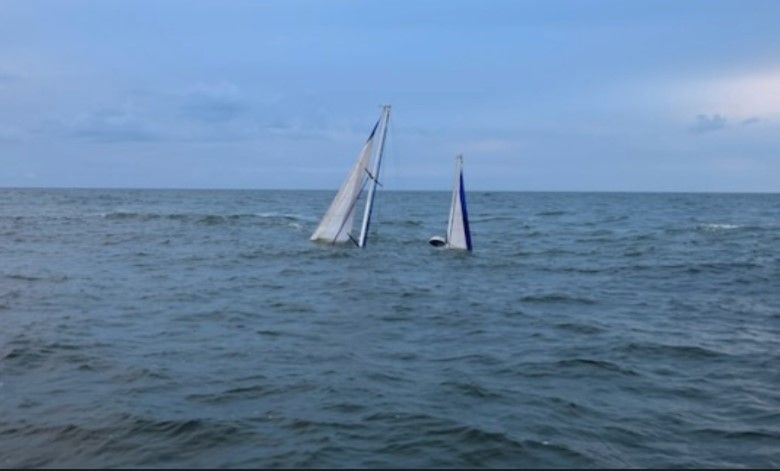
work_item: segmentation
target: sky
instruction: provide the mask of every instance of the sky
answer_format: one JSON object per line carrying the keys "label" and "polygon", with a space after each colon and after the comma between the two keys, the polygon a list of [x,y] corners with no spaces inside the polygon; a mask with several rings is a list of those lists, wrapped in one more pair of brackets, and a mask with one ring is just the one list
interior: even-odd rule
{"label": "sky", "polygon": [[464,153],[466,186],[474,190],[550,191],[703,191],[778,192],[780,183],[780,1],[654,0],[485,1],[431,0],[358,1],[0,0],[0,187],[278,188],[335,189],[341,184],[385,103],[393,105],[383,170],[386,189],[447,189],[451,183],[454,155]]}

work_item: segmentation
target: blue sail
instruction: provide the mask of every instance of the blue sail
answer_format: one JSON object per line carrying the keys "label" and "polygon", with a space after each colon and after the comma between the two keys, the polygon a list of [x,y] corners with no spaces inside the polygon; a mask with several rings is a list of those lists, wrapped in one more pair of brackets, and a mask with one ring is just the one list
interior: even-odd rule
{"label": "blue sail", "polygon": [[468,214],[465,192],[463,176],[463,171],[461,167],[460,174],[459,193],[460,199],[461,211],[463,230],[465,235],[466,245],[466,250],[471,251],[472,249],[472,244]]}
{"label": "blue sail", "polygon": [[462,156],[459,155],[456,159],[456,170],[451,203],[450,214],[446,239],[446,247],[450,248],[472,251],[472,243],[466,201],[462,166],[463,166]]}

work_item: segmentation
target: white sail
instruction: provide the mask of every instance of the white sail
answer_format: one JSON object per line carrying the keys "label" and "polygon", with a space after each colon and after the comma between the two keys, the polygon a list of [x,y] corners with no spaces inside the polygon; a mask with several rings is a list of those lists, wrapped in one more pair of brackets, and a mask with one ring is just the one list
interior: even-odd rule
{"label": "white sail", "polygon": [[456,159],[456,168],[454,186],[452,196],[446,241],[447,247],[451,248],[467,250],[472,250],[472,246],[463,179],[463,157],[459,155]]}
{"label": "white sail", "polygon": [[314,241],[322,241],[334,243],[350,241],[350,234],[353,228],[357,203],[366,180],[371,157],[374,132],[373,131],[360,153],[358,158],[319,224],[310,239]]}
{"label": "white sail", "polygon": [[[351,240],[360,247],[364,246],[366,241],[380,166],[389,119],[390,107],[385,105],[378,120],[364,146],[357,160],[313,234],[310,240],[334,243]],[[368,178],[371,180],[360,231],[358,238],[352,235],[358,201]],[[370,169],[374,137],[381,125],[379,148],[374,163],[373,169]]]}

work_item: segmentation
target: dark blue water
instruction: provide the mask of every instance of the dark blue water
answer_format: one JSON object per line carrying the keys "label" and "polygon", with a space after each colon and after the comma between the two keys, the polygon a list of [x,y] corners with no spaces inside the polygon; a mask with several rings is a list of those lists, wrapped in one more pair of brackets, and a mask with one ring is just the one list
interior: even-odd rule
{"label": "dark blue water", "polygon": [[432,249],[427,237],[445,232],[449,193],[379,193],[374,234],[365,250],[315,245],[307,239],[330,200],[332,192],[222,191],[0,190],[0,466],[426,466],[526,467],[596,466],[780,466],[780,195],[521,193],[470,193],[474,253],[470,255]]}

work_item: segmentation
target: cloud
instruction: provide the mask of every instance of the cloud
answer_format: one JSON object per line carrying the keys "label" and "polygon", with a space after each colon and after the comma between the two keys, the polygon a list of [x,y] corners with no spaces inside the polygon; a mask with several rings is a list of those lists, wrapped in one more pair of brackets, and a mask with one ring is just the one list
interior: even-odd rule
{"label": "cloud", "polygon": [[750,121],[750,124],[757,122],[754,118],[762,119],[780,116],[780,69],[765,68],[757,70],[728,74],[722,74],[716,77],[696,77],[674,82],[670,87],[671,92],[667,91],[666,100],[673,101],[675,109],[684,115],[688,115],[690,110],[715,109],[737,122]]}
{"label": "cloud", "polygon": [[758,122],[762,121],[760,118],[756,117],[753,117],[742,120],[741,123],[744,126],[746,126],[758,123]]}
{"label": "cloud", "polygon": [[248,111],[249,107],[246,100],[242,95],[237,86],[228,82],[223,82],[214,84],[198,84],[186,92],[182,98],[183,102],[179,108],[185,117],[198,121],[213,123],[231,121]]}
{"label": "cloud", "polygon": [[144,119],[130,106],[118,109],[104,109],[81,115],[69,126],[69,134],[75,137],[82,138],[92,141],[107,143],[124,142],[146,142],[163,140],[163,134],[156,130],[154,126]]}
{"label": "cloud", "polygon": [[0,69],[0,83],[9,83],[18,81],[21,77],[17,74],[11,72],[5,69]]}
{"label": "cloud", "polygon": [[23,140],[26,136],[27,133],[22,129],[16,126],[12,126],[8,125],[0,124],[0,142],[17,142]]}
{"label": "cloud", "polygon": [[750,118],[761,115],[780,115],[780,70],[771,70],[758,71],[747,74],[720,80],[714,83],[710,91],[715,95],[719,95],[724,102],[730,104],[734,109],[734,113]]}
{"label": "cloud", "polygon": [[694,133],[698,134],[721,130],[727,127],[727,119],[719,114],[709,115],[699,114],[696,118],[694,124],[690,126],[689,130]]}
{"label": "cloud", "polygon": [[7,89],[21,80],[21,76],[17,74],[10,72],[7,70],[0,69],[0,90]]}
{"label": "cloud", "polygon": [[506,139],[487,138],[478,140],[467,142],[462,145],[463,152],[468,154],[471,153],[477,154],[488,153],[497,153],[508,152],[516,149],[518,144],[514,141]]}
{"label": "cloud", "polygon": [[108,143],[173,141],[220,141],[241,139],[253,134],[248,128],[253,128],[252,123],[245,120],[239,123],[236,119],[248,109],[241,94],[235,85],[229,83],[201,84],[186,88],[181,92],[131,91],[99,108],[85,111],[54,126],[53,131],[77,138],[95,142]]}

